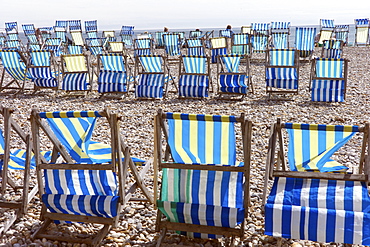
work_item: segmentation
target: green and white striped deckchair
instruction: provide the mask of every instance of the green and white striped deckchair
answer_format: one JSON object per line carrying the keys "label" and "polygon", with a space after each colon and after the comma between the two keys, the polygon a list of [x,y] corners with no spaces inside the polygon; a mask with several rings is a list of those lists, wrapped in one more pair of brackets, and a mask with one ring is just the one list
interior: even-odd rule
{"label": "green and white striped deckchair", "polygon": [[236,54],[248,56],[251,56],[252,50],[252,46],[250,38],[250,34],[246,33],[236,33],[238,34],[233,34],[231,40],[231,54]]}
{"label": "green and white striped deckchair", "polygon": [[[245,217],[247,217],[249,196],[249,171],[251,136],[251,122],[245,119],[244,114],[240,117],[228,116],[175,113],[162,113],[160,110],[155,119],[155,152],[158,166],[155,170],[155,178],[157,178],[158,171],[162,169],[162,177],[160,193],[157,203],[159,217],[157,219],[157,229],[163,231],[158,243],[165,235],[167,230],[174,230],[191,237],[200,238],[217,238],[223,235],[227,237],[244,236]],[[241,123],[241,133],[244,151],[237,152],[236,137],[236,126]],[[165,136],[166,146],[166,153],[162,155],[162,130]],[[166,220],[162,220],[162,215],[166,216]],[[238,161],[239,157],[243,162]]]}

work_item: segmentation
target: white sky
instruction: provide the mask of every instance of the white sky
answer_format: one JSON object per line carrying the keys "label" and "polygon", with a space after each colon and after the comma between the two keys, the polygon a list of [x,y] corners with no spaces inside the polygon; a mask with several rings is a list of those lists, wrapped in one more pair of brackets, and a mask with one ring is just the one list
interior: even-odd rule
{"label": "white sky", "polygon": [[151,29],[162,29],[164,25],[172,29],[191,28],[222,28],[229,24],[236,28],[244,25],[248,25],[253,22],[290,21],[292,26],[303,25],[319,25],[319,19],[334,19],[334,24],[353,24],[355,18],[365,18],[370,17],[370,0],[353,1],[337,0],[232,0],[186,0],[182,1],[174,0],[1,0],[0,15],[0,28],[5,28],[4,22],[17,21],[19,30],[21,30],[21,24],[35,24],[36,27],[53,26],[56,20],[80,19],[83,25],[85,20],[98,20],[98,30],[121,29],[121,25],[134,25],[136,30]]}

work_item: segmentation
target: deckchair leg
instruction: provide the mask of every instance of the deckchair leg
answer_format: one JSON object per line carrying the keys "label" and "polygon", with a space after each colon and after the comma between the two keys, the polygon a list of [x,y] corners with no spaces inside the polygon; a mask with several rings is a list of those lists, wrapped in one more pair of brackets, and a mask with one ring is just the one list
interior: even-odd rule
{"label": "deckchair leg", "polygon": [[167,228],[163,228],[161,231],[160,237],[158,238],[157,242],[156,247],[160,247],[164,238],[165,237],[167,232]]}
{"label": "deckchair leg", "polygon": [[1,228],[0,229],[0,236],[4,233],[8,231],[8,230],[14,223],[18,218],[19,210],[20,209],[16,210],[15,215],[11,216],[9,220],[6,222],[5,223],[3,227]]}
{"label": "deckchair leg", "polygon": [[235,241],[235,236],[232,236],[230,246],[231,247],[237,246],[235,244],[236,239]]}
{"label": "deckchair leg", "polygon": [[111,226],[109,225],[104,225],[104,226],[99,232],[93,240],[91,244],[91,246],[93,246],[94,247],[99,245],[104,237],[107,235],[110,230]]}
{"label": "deckchair leg", "polygon": [[44,233],[47,228],[52,222],[52,220],[48,218],[49,219],[46,219],[39,229],[31,236],[32,241],[33,240],[39,236],[37,235]]}

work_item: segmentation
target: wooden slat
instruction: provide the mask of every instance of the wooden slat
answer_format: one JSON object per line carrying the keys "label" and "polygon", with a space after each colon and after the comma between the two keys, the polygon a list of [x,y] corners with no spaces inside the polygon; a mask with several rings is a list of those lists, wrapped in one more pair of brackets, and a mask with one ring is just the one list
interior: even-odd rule
{"label": "wooden slat", "polygon": [[333,173],[313,172],[308,172],[288,171],[274,171],[273,174],[274,177],[288,177],[299,178],[320,179],[336,180],[355,181],[365,181],[369,180],[367,175],[359,174],[351,174]]}
{"label": "wooden slat", "polygon": [[244,166],[240,167],[234,166],[223,166],[211,165],[199,164],[201,165],[195,164],[190,164],[170,163],[160,163],[160,167],[163,168],[185,169],[192,170],[207,170],[220,171],[239,172],[245,172],[248,168]]}
{"label": "wooden slat", "polygon": [[41,163],[36,165],[40,166],[40,169],[49,169],[54,170],[52,169],[69,170],[113,170],[114,168],[115,167],[111,164],[74,164],[76,163],[68,164],[45,164]]}
{"label": "wooden slat", "polygon": [[72,215],[60,213],[54,213],[46,212],[44,215],[44,217],[53,220],[69,221],[76,222],[94,223],[103,224],[112,224],[114,220],[114,218],[108,218],[92,216],[78,215]]}

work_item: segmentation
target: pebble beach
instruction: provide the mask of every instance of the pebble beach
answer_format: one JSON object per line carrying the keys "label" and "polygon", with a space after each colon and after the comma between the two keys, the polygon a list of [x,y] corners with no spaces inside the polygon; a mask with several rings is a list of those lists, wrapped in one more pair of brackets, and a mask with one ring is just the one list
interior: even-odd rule
{"label": "pebble beach", "polygon": [[[29,92],[14,95],[11,91],[0,92],[0,105],[14,109],[13,117],[26,133],[30,133],[29,117],[32,109],[44,111],[102,110],[107,107],[122,116],[121,134],[126,143],[131,149],[131,156],[146,160],[153,156],[154,146],[154,117],[160,108],[166,112],[176,112],[200,114],[227,115],[239,116],[243,113],[253,122],[251,154],[251,202],[247,219],[244,239],[237,239],[237,246],[276,246],[277,239],[264,235],[264,216],[262,210],[262,194],[264,186],[264,175],[270,126],[279,118],[284,122],[351,125],[363,125],[370,120],[370,82],[370,47],[344,47],[343,57],[349,59],[347,90],[345,103],[312,103],[309,85],[311,63],[300,63],[299,94],[285,99],[269,99],[265,91],[265,83],[264,64],[252,63],[250,67],[255,94],[249,94],[242,100],[219,99],[213,92],[208,99],[178,99],[177,94],[169,92],[167,99],[159,100],[137,100],[132,92],[122,98],[101,98],[97,92],[93,92],[84,97],[65,97],[63,93],[43,92],[33,95]],[[152,204],[140,202],[129,202],[121,214],[118,227],[111,230],[100,246],[155,246],[159,233],[155,232],[156,211]],[[39,219],[41,204],[38,194],[30,203],[27,214],[13,225],[9,230],[0,236],[0,247],[47,246],[87,246],[83,244],[75,244],[41,239],[31,240],[30,236],[43,224]],[[228,243],[227,239],[212,240],[192,239],[168,232],[162,246],[196,246],[200,247],[223,246]],[[72,231],[75,238],[83,238],[97,231],[100,226],[91,224],[77,224],[52,225],[48,232],[62,236]],[[348,152],[337,155],[342,164],[353,167],[359,164],[361,140],[355,138],[346,148]],[[283,239],[283,246],[344,246],[343,244],[327,243],[319,243],[308,241]],[[13,211],[1,207],[0,212],[0,226]],[[153,170],[151,169],[145,179],[148,188],[153,194]],[[9,191],[4,200],[15,201],[20,199],[20,193]],[[23,143],[14,135],[12,148],[24,148]],[[104,142],[104,126],[97,126],[97,132],[103,133],[94,138]],[[213,85],[216,89],[216,64],[212,64]],[[12,176],[20,181],[22,173],[12,171]],[[32,171],[31,186],[36,185],[36,174]],[[319,56],[322,48],[316,47],[314,55]],[[133,182],[130,174],[128,185]],[[176,66],[173,70],[177,79]],[[4,120],[0,118],[1,128]],[[236,147],[241,148],[240,142]],[[47,143],[43,150],[48,148]]]}

